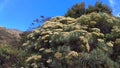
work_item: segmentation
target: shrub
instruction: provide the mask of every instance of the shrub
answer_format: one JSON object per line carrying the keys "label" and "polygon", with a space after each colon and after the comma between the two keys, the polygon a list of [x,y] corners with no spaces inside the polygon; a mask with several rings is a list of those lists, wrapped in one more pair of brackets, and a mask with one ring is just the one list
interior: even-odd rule
{"label": "shrub", "polygon": [[85,3],[83,2],[79,4],[74,4],[76,5],[72,6],[71,10],[70,8],[65,15],[66,17],[70,17],[77,18],[85,14],[88,14],[93,12],[100,13],[98,12],[103,12],[111,15],[112,11],[109,6],[106,5],[101,2],[97,1],[94,6],[89,5],[88,8],[85,7]]}
{"label": "shrub", "polygon": [[26,55],[25,54],[27,53],[23,52],[25,51],[19,50],[11,46],[7,45],[0,45],[0,67],[4,68],[13,67],[18,67],[26,65],[24,63],[25,57]]}
{"label": "shrub", "polygon": [[[76,19],[68,17],[56,17],[44,23],[44,24],[42,27],[35,30],[27,36],[27,40],[28,39],[26,43],[24,43],[24,46],[30,55],[26,60],[26,61],[27,66],[25,67],[38,67],[45,68],[43,67],[54,68],[73,68],[73,67],[77,68],[81,67],[82,68],[86,67],[89,68],[120,68],[118,67],[119,63],[120,62],[115,60],[120,58],[119,57],[118,51],[119,51],[119,46],[117,42],[117,38],[115,37],[119,37],[119,31],[116,31],[114,30],[116,29],[118,30],[119,28],[115,28],[116,24],[119,23],[115,20],[119,20],[117,18],[113,17],[106,13],[101,13],[92,12],[94,13],[87,14],[80,17]],[[115,39],[116,40],[109,39],[109,40],[107,39],[111,37]],[[117,56],[117,58],[116,59],[113,57],[111,56]],[[31,60],[27,61],[29,58]],[[115,34],[114,31],[116,32]],[[107,35],[112,35],[110,36]],[[35,59],[40,59],[38,60]],[[118,50],[115,49],[117,49],[118,48]]]}

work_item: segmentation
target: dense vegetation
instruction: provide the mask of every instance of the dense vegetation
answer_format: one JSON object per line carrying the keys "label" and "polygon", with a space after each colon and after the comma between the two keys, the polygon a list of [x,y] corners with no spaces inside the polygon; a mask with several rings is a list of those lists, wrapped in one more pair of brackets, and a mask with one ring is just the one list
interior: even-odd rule
{"label": "dense vegetation", "polygon": [[96,2],[94,6],[90,5],[89,5],[87,9],[84,2],[83,2],[80,4],[76,4],[70,9],[69,9],[65,15],[67,17],[71,17],[75,18],[79,17],[84,14],[88,14],[92,12],[98,12],[96,13],[100,12],[104,12],[110,14],[112,14],[112,11],[109,6],[106,5],[101,2],[97,1],[99,2]]}
{"label": "dense vegetation", "polygon": [[56,17],[52,19],[49,21],[45,22],[43,26],[42,27],[37,29],[28,35],[28,39],[26,43],[24,43],[24,45],[27,49],[28,52],[32,54],[31,55],[26,61],[28,65],[28,67],[38,67],[42,68],[46,67],[55,68],[74,68],[72,67],[79,68],[119,68],[119,64],[120,57],[119,59],[120,53],[119,55],[120,46],[119,48],[120,33],[118,24],[120,23],[119,19],[116,18],[106,13],[101,12],[97,13],[95,12],[93,12],[88,14],[82,15],[82,16],[75,19],[76,18],[64,17]]}
{"label": "dense vegetation", "polygon": [[12,67],[12,68],[16,67],[14,68],[18,67],[17,68],[25,65],[24,59],[25,61],[25,56],[27,56],[25,52],[26,51],[24,51],[20,49],[18,49],[9,45],[0,45],[0,68],[7,68]]}
{"label": "dense vegetation", "polygon": [[38,28],[31,32],[24,32],[21,36],[21,40],[19,45],[23,44],[24,45],[17,48],[7,45],[2,45],[1,43],[0,50],[0,66],[3,68],[9,68],[7,67],[18,68],[20,67],[25,68],[120,68],[120,18],[118,17],[112,16],[111,12],[112,13],[110,8],[100,2],[96,2],[95,6],[90,6],[86,9],[84,3],[78,4],[74,6],[66,13],[64,17],[63,16],[55,17],[51,19],[48,21],[44,22],[42,26]]}

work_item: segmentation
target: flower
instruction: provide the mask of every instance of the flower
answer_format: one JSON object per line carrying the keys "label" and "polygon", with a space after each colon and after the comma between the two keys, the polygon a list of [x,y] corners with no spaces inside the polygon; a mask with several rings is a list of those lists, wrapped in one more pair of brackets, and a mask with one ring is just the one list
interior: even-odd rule
{"label": "flower", "polygon": [[69,54],[64,58],[69,59],[70,59],[74,57],[77,58],[78,57],[78,53],[74,51],[69,52],[71,53],[67,53]]}
{"label": "flower", "polygon": [[38,50],[41,51],[42,51],[46,48],[42,48],[40,49]]}
{"label": "flower", "polygon": [[30,33],[27,37],[28,38],[32,38],[34,35],[34,33]]}
{"label": "flower", "polygon": [[36,33],[38,33],[41,32],[37,29],[33,31]]}
{"label": "flower", "polygon": [[66,60],[68,64],[72,65],[76,63],[77,63],[78,59],[77,61],[79,55],[78,54],[77,52],[73,51],[72,51],[68,53],[66,57],[65,55],[65,60]]}
{"label": "flower", "polygon": [[94,13],[90,13],[90,14],[92,18],[92,20],[99,21],[101,18],[100,14],[93,12]]}
{"label": "flower", "polygon": [[97,23],[95,21],[90,21],[90,26],[93,26]]}
{"label": "flower", "polygon": [[45,40],[49,39],[49,35],[46,35],[44,36],[40,39]]}
{"label": "flower", "polygon": [[47,63],[51,63],[52,61],[52,59],[48,59],[47,62]]}
{"label": "flower", "polygon": [[29,44],[31,42],[29,41],[25,42],[27,43],[23,43],[23,46],[25,46]]}
{"label": "flower", "polygon": [[51,49],[47,49],[46,48],[45,53],[51,53],[53,51]]}
{"label": "flower", "polygon": [[113,47],[113,44],[110,42],[106,43],[108,46]]}
{"label": "flower", "polygon": [[99,34],[100,30],[99,28],[92,28],[91,30],[95,32],[98,32]]}
{"label": "flower", "polygon": [[30,57],[25,61],[28,62],[32,60],[37,60],[42,58],[42,56],[40,55],[34,55]]}
{"label": "flower", "polygon": [[36,63],[32,63],[31,66],[34,68],[38,68],[37,64]]}
{"label": "flower", "polygon": [[102,37],[103,39],[104,35],[103,33],[93,32],[92,31],[93,36]]}
{"label": "flower", "polygon": [[54,56],[56,58],[60,60],[62,57],[62,53],[58,52],[56,52]]}
{"label": "flower", "polygon": [[120,39],[116,39],[115,43],[119,45],[120,45]]}
{"label": "flower", "polygon": [[63,31],[63,29],[54,29],[59,32]]}
{"label": "flower", "polygon": [[54,32],[53,34],[58,35],[59,33],[58,32]]}
{"label": "flower", "polygon": [[109,24],[113,23],[113,20],[111,19],[107,19],[107,21]]}
{"label": "flower", "polygon": [[50,31],[44,31],[40,34],[43,36],[43,35],[52,34],[52,32]]}
{"label": "flower", "polygon": [[104,40],[102,39],[97,39],[99,43],[100,42],[104,42]]}
{"label": "flower", "polygon": [[83,36],[78,37],[80,38],[80,40],[84,43],[82,44],[87,44],[88,42],[88,40]]}

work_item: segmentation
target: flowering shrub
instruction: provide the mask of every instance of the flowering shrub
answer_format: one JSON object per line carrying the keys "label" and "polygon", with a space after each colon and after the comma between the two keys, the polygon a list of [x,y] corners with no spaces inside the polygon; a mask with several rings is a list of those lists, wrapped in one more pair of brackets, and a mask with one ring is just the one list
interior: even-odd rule
{"label": "flowering shrub", "polygon": [[[117,18],[113,17],[106,13],[96,13],[94,12],[86,15],[83,15],[80,17],[76,19],[68,17],[56,17],[44,23],[42,27],[35,30],[27,36],[27,42],[23,44],[26,49],[31,55],[31,56],[26,59],[27,67],[32,67],[37,68],[41,67],[42,68],[46,67],[51,68],[87,68],[118,68],[118,66],[120,63],[120,62],[115,59],[115,57],[111,57],[111,56],[115,56],[120,60],[119,55],[120,48],[119,50],[119,29],[120,28],[116,27],[119,22]],[[113,54],[113,53],[117,53],[118,54]],[[116,49],[117,47],[117,51]],[[114,58],[114,62],[113,60]]]}

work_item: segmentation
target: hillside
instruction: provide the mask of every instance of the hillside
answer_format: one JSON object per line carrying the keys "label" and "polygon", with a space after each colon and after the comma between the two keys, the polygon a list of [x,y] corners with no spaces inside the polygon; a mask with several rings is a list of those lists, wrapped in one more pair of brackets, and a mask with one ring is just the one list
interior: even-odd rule
{"label": "hillside", "polygon": [[12,29],[8,29],[4,27],[0,27],[0,44],[6,44],[10,45],[17,46],[19,41],[20,41],[20,37],[19,34],[23,32],[16,30]]}
{"label": "hillside", "polygon": [[[17,68],[21,67],[26,68],[120,68],[120,19],[109,14],[101,12],[97,13],[95,12],[91,12],[93,13],[85,14],[77,18],[75,18],[59,16],[53,18],[48,21],[44,22],[44,24],[40,27],[31,32],[24,32],[23,33],[20,38],[19,34],[23,32],[16,30],[6,29],[7,28],[0,27],[0,44],[7,44],[13,46],[18,46],[18,45],[22,46],[18,48],[15,47],[15,48],[3,45],[0,46],[0,62],[1,66],[0,67],[5,68],[10,68],[8,67]],[[19,42],[22,37],[22,43],[24,44],[19,45]]]}

